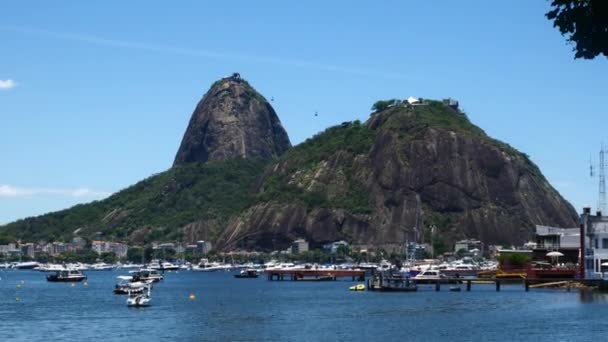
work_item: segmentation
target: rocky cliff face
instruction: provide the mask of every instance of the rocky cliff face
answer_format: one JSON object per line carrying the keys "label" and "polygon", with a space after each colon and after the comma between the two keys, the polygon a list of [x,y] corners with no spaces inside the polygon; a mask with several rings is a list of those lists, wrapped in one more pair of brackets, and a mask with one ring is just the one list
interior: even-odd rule
{"label": "rocky cliff face", "polygon": [[179,149],[175,158],[174,165],[178,165],[195,162],[255,157],[268,160],[284,153],[291,145],[287,134],[283,128],[277,115],[271,105],[245,81],[237,77],[229,77],[216,82],[204,96],[197,106],[193,113]]}
{"label": "rocky cliff face", "polygon": [[530,238],[535,224],[576,228],[576,212],[545,179],[535,165],[523,154],[503,143],[490,138],[481,130],[470,123],[464,114],[439,102],[431,102],[421,106],[397,106],[373,115],[365,125],[353,123],[330,129],[320,136],[294,148],[266,172],[259,186],[261,202],[247,210],[231,223],[220,237],[219,245],[226,249],[260,247],[268,249],[283,248],[293,239],[303,237],[319,247],[323,243],[344,239],[355,244],[398,249],[406,239],[430,240],[431,227],[436,226],[435,243],[448,245],[457,239],[478,238],[489,244],[519,244]]}

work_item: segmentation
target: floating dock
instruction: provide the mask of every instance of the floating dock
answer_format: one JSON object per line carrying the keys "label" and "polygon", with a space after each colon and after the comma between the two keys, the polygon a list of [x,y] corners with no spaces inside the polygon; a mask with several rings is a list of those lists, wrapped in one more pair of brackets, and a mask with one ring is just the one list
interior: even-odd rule
{"label": "floating dock", "polygon": [[353,269],[354,270],[334,269],[292,269],[288,268],[286,269],[272,269],[263,271],[267,274],[268,280],[281,280],[304,281],[313,281],[336,280],[339,278],[350,278],[354,281],[365,281],[365,270]]}

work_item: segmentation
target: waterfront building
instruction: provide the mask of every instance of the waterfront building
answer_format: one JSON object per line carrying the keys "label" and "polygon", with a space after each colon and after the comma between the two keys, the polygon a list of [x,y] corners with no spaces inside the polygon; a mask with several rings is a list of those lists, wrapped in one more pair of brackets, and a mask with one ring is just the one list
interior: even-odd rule
{"label": "waterfront building", "polygon": [[342,240],[334,242],[331,242],[333,243],[323,245],[323,250],[324,250],[329,253],[333,254],[337,253],[338,250],[341,246],[348,247],[349,245],[346,241]]}
{"label": "waterfront building", "polygon": [[293,240],[291,247],[291,253],[300,253],[305,252],[309,250],[309,242],[304,239],[298,239],[294,241]]}
{"label": "waterfront building", "polygon": [[603,216],[599,210],[596,215],[592,215],[590,208],[586,207],[581,215],[581,229],[584,233],[584,270],[586,278],[599,278],[604,276],[604,273],[608,272],[608,216]]}
{"label": "waterfront building", "polygon": [[127,256],[128,249],[128,245],[122,243],[114,242],[110,242],[104,241],[96,240],[92,242],[91,249],[98,254],[107,253],[114,253],[118,257],[122,258]]}
{"label": "waterfront building", "polygon": [[205,254],[209,253],[212,249],[212,245],[210,242],[203,240],[198,240],[196,244],[196,249],[198,253]]}
{"label": "waterfront building", "polygon": [[127,257],[128,247],[128,245],[126,244],[115,242],[111,242],[109,248],[110,246],[109,252],[110,252],[114,253],[117,257],[122,258]]}
{"label": "waterfront building", "polygon": [[25,255],[30,257],[33,258],[35,257],[35,244],[33,243],[26,243],[21,245],[20,247],[22,255]]}
{"label": "waterfront building", "polygon": [[11,243],[4,245],[0,245],[0,255],[9,256],[19,255],[22,251],[18,248],[17,248],[15,243]]}
{"label": "waterfront building", "polygon": [[464,250],[465,252],[469,252],[476,249],[477,251],[481,251],[482,249],[482,243],[480,240],[468,239],[464,239],[466,240],[461,240],[456,242],[455,244],[454,251],[456,253],[461,250]]}
{"label": "waterfront building", "polygon": [[564,255],[558,259],[559,263],[578,263],[579,259],[580,241],[580,228],[559,228],[540,225],[536,225],[535,238],[536,236],[536,245],[533,249],[533,260],[542,260],[547,258],[546,255],[551,252],[559,252]]}

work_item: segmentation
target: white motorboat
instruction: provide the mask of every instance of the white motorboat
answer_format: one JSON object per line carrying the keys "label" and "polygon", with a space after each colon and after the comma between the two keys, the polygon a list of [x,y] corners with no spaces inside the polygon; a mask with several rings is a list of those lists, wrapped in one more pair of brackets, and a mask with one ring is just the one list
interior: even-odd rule
{"label": "white motorboat", "polygon": [[27,262],[19,262],[12,264],[11,268],[16,269],[33,269],[39,266],[39,263],[34,261],[29,261]]}
{"label": "white motorboat", "polygon": [[114,267],[115,266],[104,263],[97,263],[90,266],[89,270],[94,271],[108,271],[113,269]]}
{"label": "white motorboat", "polygon": [[152,281],[150,280],[146,282],[138,281],[134,281],[132,276],[124,276],[120,275],[122,276],[117,276],[118,282],[115,286],[113,292],[116,294],[128,294],[129,292],[136,293],[143,293],[146,286],[152,286]]}
{"label": "white motorboat", "polygon": [[196,265],[192,267],[192,271],[203,272],[227,271],[231,270],[232,266],[227,264],[223,264],[216,262],[210,262],[206,259],[201,259],[201,261]]}
{"label": "white motorboat", "polygon": [[160,261],[156,260],[154,261],[148,265],[148,268],[163,271],[174,271],[179,270],[179,266],[166,261]]}
{"label": "white motorboat", "polygon": [[132,278],[134,282],[140,281],[143,282],[158,282],[164,279],[163,275],[159,273],[159,271],[158,270],[146,268],[147,269],[141,269],[137,271],[131,271],[129,272],[133,274]]}
{"label": "white motorboat", "polygon": [[417,274],[413,279],[418,283],[423,283],[428,282],[432,283],[439,280],[446,279],[446,277],[440,270],[432,269],[427,269]]}
{"label": "white motorboat", "polygon": [[127,304],[128,307],[144,307],[149,306],[151,299],[151,285],[145,285],[142,292],[138,293],[133,289],[128,289],[128,293]]}
{"label": "white motorboat", "polygon": [[55,272],[67,269],[61,264],[40,264],[39,266],[34,269],[41,272]]}

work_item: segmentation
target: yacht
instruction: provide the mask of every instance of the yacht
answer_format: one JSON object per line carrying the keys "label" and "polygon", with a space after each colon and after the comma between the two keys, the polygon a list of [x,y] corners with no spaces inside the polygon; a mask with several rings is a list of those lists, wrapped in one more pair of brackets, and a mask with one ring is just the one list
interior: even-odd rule
{"label": "yacht", "polygon": [[33,269],[39,266],[39,263],[34,261],[30,261],[26,262],[21,262],[13,263],[11,267],[11,268],[16,269]]}
{"label": "yacht", "polygon": [[147,282],[138,281],[134,281],[132,276],[118,276],[117,279],[119,280],[115,287],[113,291],[116,294],[128,294],[129,292],[136,293],[143,293],[146,286],[152,286],[151,281]]}
{"label": "yacht", "polygon": [[192,271],[205,272],[225,271],[229,271],[232,267],[231,265],[226,264],[222,264],[218,262],[209,262],[208,259],[201,259],[201,261],[196,265],[192,267]]}
{"label": "yacht", "polygon": [[148,265],[148,268],[163,271],[175,271],[180,269],[180,267],[169,262],[165,261],[160,261],[156,260],[154,261]]}
{"label": "yacht", "polygon": [[91,265],[89,269],[93,271],[108,271],[113,269],[114,267],[115,266],[104,263],[98,263]]}
{"label": "yacht", "polygon": [[47,277],[47,281],[52,282],[79,282],[87,278],[81,271],[73,269],[69,269],[71,270],[66,270],[56,271],[55,274],[49,275]]}
{"label": "yacht", "polygon": [[133,281],[150,282],[158,282],[164,279],[163,275],[160,274],[158,270],[146,268],[147,269],[141,269],[137,271],[130,271],[133,275],[132,277]]}
{"label": "yacht", "polygon": [[423,283],[427,282],[434,283],[434,282],[439,280],[446,279],[446,277],[440,270],[432,269],[427,269],[425,270],[424,270],[418,274],[412,279],[414,279],[416,283]]}
{"label": "yacht", "polygon": [[151,285],[146,285],[143,289],[143,291],[139,293],[135,292],[132,288],[128,290],[127,307],[144,307],[149,306],[151,299]]}
{"label": "yacht", "polygon": [[41,272],[55,272],[67,269],[61,264],[40,264],[39,266],[34,269]]}

